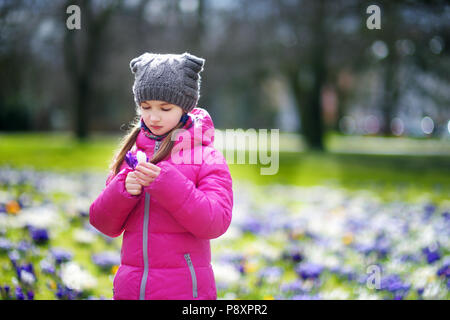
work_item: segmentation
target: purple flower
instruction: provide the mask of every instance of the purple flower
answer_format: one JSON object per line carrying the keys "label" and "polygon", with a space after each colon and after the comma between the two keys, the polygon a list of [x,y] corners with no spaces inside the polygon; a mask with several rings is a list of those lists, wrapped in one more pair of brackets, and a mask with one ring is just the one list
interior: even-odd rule
{"label": "purple flower", "polygon": [[280,287],[280,289],[281,291],[286,293],[291,292],[296,294],[305,293],[309,291],[309,289],[303,285],[303,284],[302,280],[298,280],[300,279],[287,283],[283,283]]}
{"label": "purple flower", "polygon": [[129,151],[126,153],[125,160],[127,162],[128,166],[132,168],[132,169],[136,169],[135,168],[138,163],[136,155],[134,154],[130,151]]}
{"label": "purple flower", "polygon": [[390,276],[383,277],[381,280],[380,284],[381,290],[386,290],[392,292],[397,296],[401,295],[403,293],[402,297],[404,296],[403,295],[407,293],[411,286],[405,283],[404,283],[398,275],[388,275]]}
{"label": "purple flower", "polygon": [[353,280],[355,280],[357,277],[356,273],[350,268],[348,267],[343,267],[335,266],[337,267],[332,267],[330,270],[330,272],[335,273],[337,276],[345,278],[350,281]]}
{"label": "purple flower", "polygon": [[128,151],[125,157],[125,161],[127,162],[128,166],[132,168],[134,170],[139,162],[140,161],[144,161],[144,159],[147,163],[149,159],[145,153],[139,150],[136,154],[134,154],[130,151]]}
{"label": "purple flower", "polygon": [[439,276],[445,276],[446,278],[450,278],[450,257],[447,257],[444,262],[441,268],[438,269],[437,274]]}
{"label": "purple flower", "polygon": [[244,221],[244,222],[241,227],[242,231],[251,233],[256,234],[257,234],[261,231],[263,227],[261,223],[256,219],[249,217]]}
{"label": "purple flower", "polygon": [[448,211],[446,211],[442,213],[442,217],[443,216],[445,221],[448,222],[450,222],[450,212]]}
{"label": "purple flower", "polygon": [[288,249],[284,252],[283,253],[282,258],[286,260],[291,260],[294,262],[301,262],[304,258],[304,257],[300,249],[298,248],[291,248],[289,249]]}
{"label": "purple flower", "polygon": [[9,251],[12,247],[12,242],[5,238],[0,238],[0,251]]}
{"label": "purple flower", "polygon": [[62,284],[57,284],[57,290],[55,293],[55,295],[58,299],[73,300],[80,297],[81,293],[71,289],[65,286],[60,285]]}
{"label": "purple flower", "polygon": [[280,278],[282,274],[283,273],[281,268],[279,267],[274,267],[268,267],[263,269],[259,271],[258,276],[262,279],[260,280],[267,279],[272,281]]}
{"label": "purple flower", "polygon": [[440,260],[441,257],[438,246],[436,245],[431,245],[433,246],[428,246],[422,249],[422,253],[426,256],[427,262],[429,264],[431,264],[438,260]]}
{"label": "purple flower", "polygon": [[113,266],[121,264],[120,263],[120,256],[118,253],[114,252],[101,252],[103,253],[94,254],[92,257],[93,262],[98,266],[105,269],[110,268]]}
{"label": "purple flower", "polygon": [[55,273],[55,269],[53,265],[49,262],[46,260],[42,260],[40,263],[41,271],[48,274],[53,274]]}
{"label": "purple flower", "polygon": [[356,251],[363,254],[367,256],[368,255],[372,252],[376,250],[375,246],[370,244],[363,244],[359,243],[361,244],[354,244],[353,246]]}
{"label": "purple flower", "polygon": [[424,208],[424,214],[422,219],[424,220],[422,221],[429,221],[429,220],[435,211],[436,210],[436,206],[432,204],[427,204]]}
{"label": "purple flower", "polygon": [[72,253],[68,251],[61,248],[54,248],[50,250],[52,255],[55,260],[57,264],[61,264],[61,263],[69,261],[72,259],[73,255]]}
{"label": "purple flower", "polygon": [[323,266],[317,264],[311,263],[302,263],[295,268],[296,273],[303,279],[316,279],[319,277],[323,270]]}
{"label": "purple flower", "polygon": [[16,299],[19,300],[24,300],[25,298],[24,294],[23,293],[21,288],[19,287],[17,287],[15,291]]}
{"label": "purple flower", "polygon": [[29,290],[28,292],[27,290],[27,298],[28,300],[32,300],[34,299],[34,295],[33,291]]}
{"label": "purple flower", "polygon": [[39,244],[43,244],[49,241],[49,236],[47,230],[43,228],[36,228],[32,226],[30,226],[29,229],[30,235],[34,242]]}
{"label": "purple flower", "polygon": [[23,251],[24,252],[30,249],[31,249],[32,246],[31,243],[24,240],[20,241],[17,245],[17,248],[19,251]]}
{"label": "purple flower", "polygon": [[7,285],[3,286],[5,287],[0,286],[0,294],[2,299],[5,300],[9,299],[11,298],[9,292],[10,294],[10,287]]}

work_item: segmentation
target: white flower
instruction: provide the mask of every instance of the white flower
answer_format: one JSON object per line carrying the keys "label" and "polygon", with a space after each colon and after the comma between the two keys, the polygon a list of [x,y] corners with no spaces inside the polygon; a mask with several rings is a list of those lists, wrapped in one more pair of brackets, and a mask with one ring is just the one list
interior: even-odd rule
{"label": "white flower", "polygon": [[35,278],[33,274],[25,270],[21,270],[20,272],[20,276],[21,280],[22,281],[26,284],[31,285],[35,282]]}
{"label": "white flower", "polygon": [[14,227],[21,227],[29,225],[38,228],[48,228],[61,225],[58,213],[54,206],[49,205],[47,206],[36,207],[24,208],[21,213],[21,214],[17,216],[14,222]]}
{"label": "white flower", "polygon": [[238,283],[238,282],[240,278],[240,274],[236,268],[236,267],[231,264],[225,263],[220,263],[222,264],[213,265],[213,267],[215,278],[218,283],[222,283],[226,285],[232,285]]}
{"label": "white flower", "polygon": [[94,242],[95,240],[95,234],[87,230],[81,229],[76,229],[73,234],[73,237],[76,242],[84,244],[90,244]]}
{"label": "white flower", "polygon": [[139,152],[138,150],[136,156],[138,163],[140,163],[147,162],[147,157],[145,153],[139,150]]}
{"label": "white flower", "polygon": [[74,262],[69,262],[63,264],[61,268],[61,278],[64,285],[71,289],[78,291],[81,291],[95,287],[97,283],[96,279],[86,271],[81,269],[79,265]]}

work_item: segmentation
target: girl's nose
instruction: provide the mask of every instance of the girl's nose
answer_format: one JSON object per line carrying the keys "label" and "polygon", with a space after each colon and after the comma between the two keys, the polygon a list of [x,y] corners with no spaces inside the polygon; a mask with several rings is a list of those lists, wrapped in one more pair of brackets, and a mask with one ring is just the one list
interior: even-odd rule
{"label": "girl's nose", "polygon": [[152,122],[156,122],[160,120],[160,117],[158,115],[154,114],[153,114],[151,115],[150,116],[150,121]]}

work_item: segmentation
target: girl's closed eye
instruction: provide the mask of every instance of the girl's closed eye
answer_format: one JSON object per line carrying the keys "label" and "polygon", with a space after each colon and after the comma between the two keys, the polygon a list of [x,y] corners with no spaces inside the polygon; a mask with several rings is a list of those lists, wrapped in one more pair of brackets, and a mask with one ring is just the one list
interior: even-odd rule
{"label": "girl's closed eye", "polygon": [[[142,109],[147,110],[151,109],[151,107],[149,106],[147,107],[142,107]],[[171,110],[171,108],[167,109],[163,108],[161,108],[161,110],[166,111],[166,112]]]}

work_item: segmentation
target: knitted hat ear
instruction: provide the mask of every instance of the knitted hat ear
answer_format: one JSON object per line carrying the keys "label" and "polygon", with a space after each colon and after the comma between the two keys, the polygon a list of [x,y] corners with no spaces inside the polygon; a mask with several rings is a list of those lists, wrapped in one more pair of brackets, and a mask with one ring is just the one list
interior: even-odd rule
{"label": "knitted hat ear", "polygon": [[140,66],[149,62],[149,60],[151,60],[152,55],[149,53],[145,53],[135,58],[130,61],[130,68],[132,73],[135,74],[138,72]]}
{"label": "knitted hat ear", "polygon": [[193,55],[186,52],[182,56],[186,59],[185,66],[197,73],[200,73],[202,70],[203,72],[203,67],[205,63],[205,59],[197,57]]}
{"label": "knitted hat ear", "polygon": [[141,59],[138,57],[139,58],[135,58],[131,60],[130,65],[131,72],[135,75],[138,69],[138,63]]}

